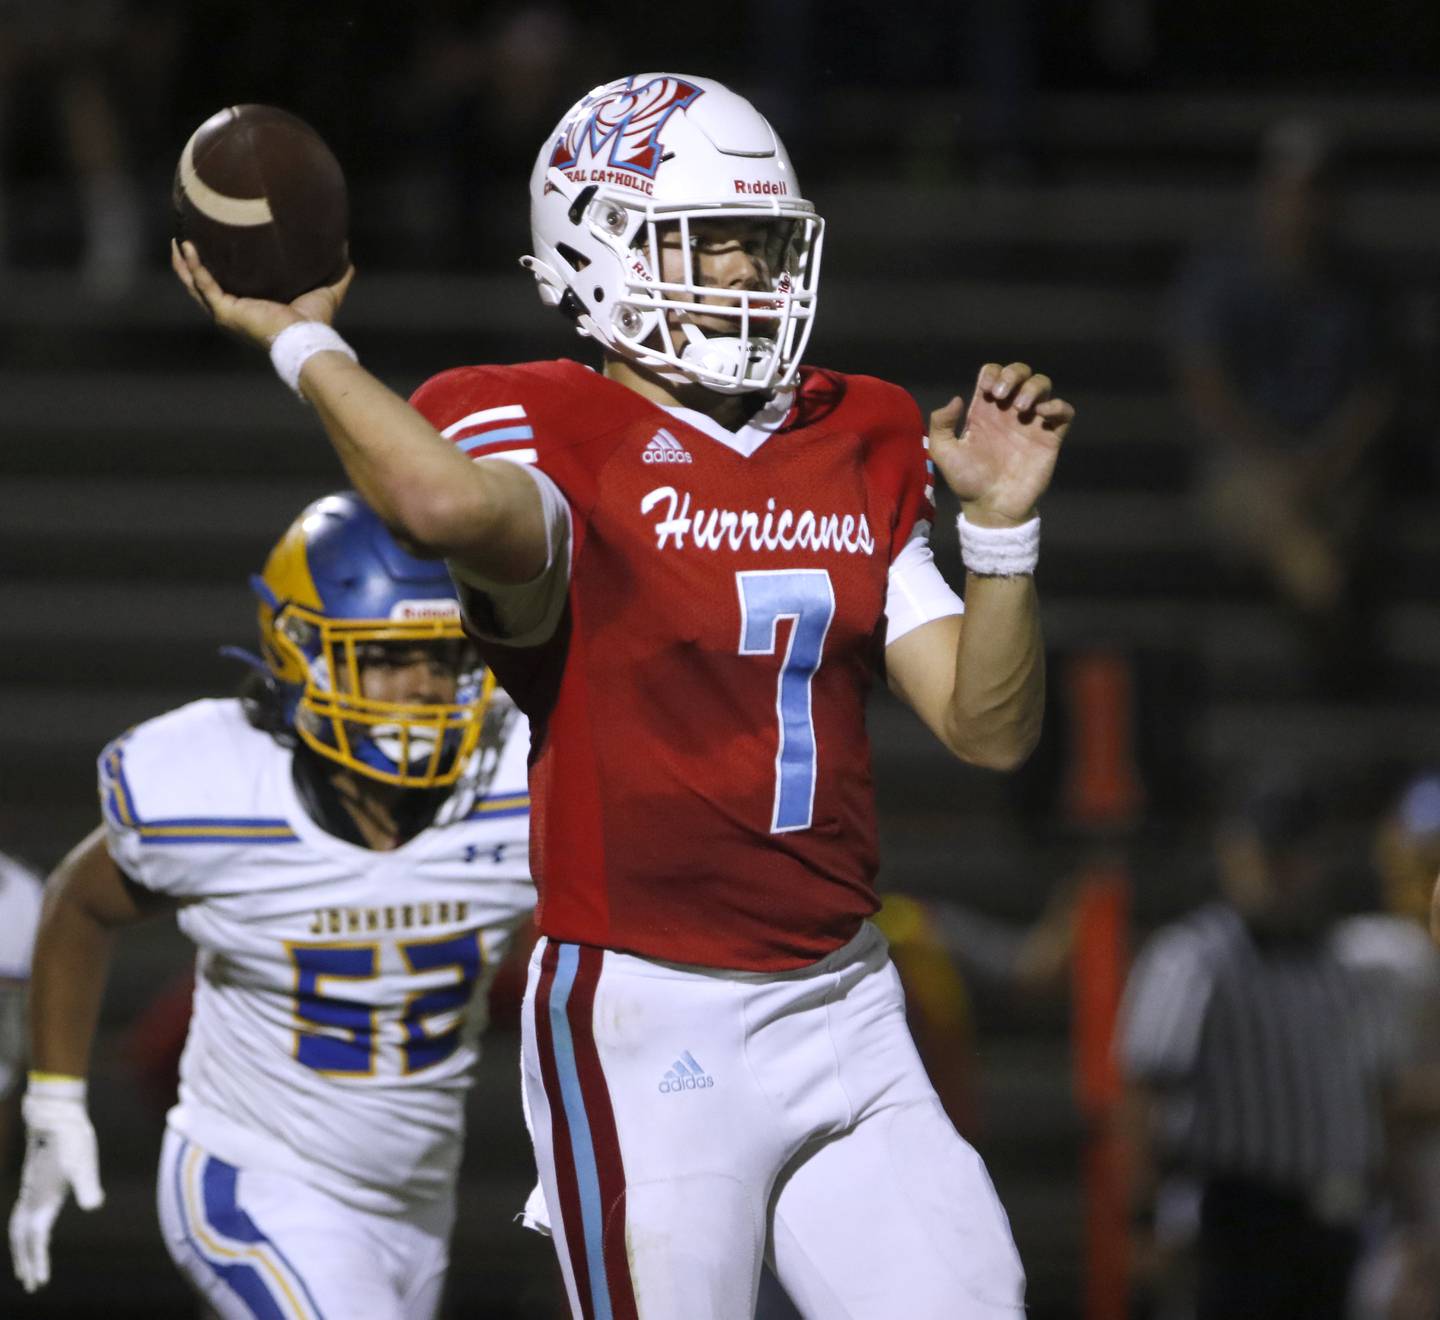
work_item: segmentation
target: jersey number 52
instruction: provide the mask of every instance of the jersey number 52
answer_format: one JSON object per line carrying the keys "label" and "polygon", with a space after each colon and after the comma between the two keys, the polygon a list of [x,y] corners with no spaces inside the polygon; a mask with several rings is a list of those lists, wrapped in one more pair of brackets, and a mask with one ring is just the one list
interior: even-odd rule
{"label": "jersey number 52", "polygon": [[[406,1076],[444,1061],[459,1047],[464,1014],[483,964],[478,930],[440,939],[402,942],[399,947],[408,974],[446,973],[446,982],[410,992],[397,1009],[342,997],[334,992],[335,981],[372,981],[380,975],[380,945],[372,943],[336,945],[292,945],[289,950],[296,969],[295,1012],[298,1020],[294,1055],[300,1063],[326,1074],[355,1077],[375,1075],[381,1037],[398,1038]],[[395,1030],[385,1031],[386,1020],[395,1023]]]}

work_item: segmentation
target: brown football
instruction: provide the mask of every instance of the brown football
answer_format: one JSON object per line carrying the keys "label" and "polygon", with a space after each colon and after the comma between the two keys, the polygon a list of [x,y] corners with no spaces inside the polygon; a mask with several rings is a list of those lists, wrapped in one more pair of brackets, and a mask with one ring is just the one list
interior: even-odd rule
{"label": "brown football", "polygon": [[348,200],[345,179],[336,157],[316,131],[298,117],[271,105],[249,104],[225,108],[205,120],[186,143],[174,176],[173,197],[177,238],[193,242],[202,260],[224,290],[232,294],[289,302],[306,291],[337,281],[348,267]]}

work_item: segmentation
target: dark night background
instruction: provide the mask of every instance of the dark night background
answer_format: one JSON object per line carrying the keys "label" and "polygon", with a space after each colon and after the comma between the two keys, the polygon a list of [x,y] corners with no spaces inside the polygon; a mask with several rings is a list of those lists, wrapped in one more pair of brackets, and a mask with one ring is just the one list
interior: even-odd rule
{"label": "dark night background", "polygon": [[[951,766],[910,716],[881,694],[872,713],[887,887],[1023,925],[1096,857],[1121,858],[1132,881],[1136,936],[1209,892],[1208,834],[1219,781],[1260,749],[1302,760],[1326,785],[1344,905],[1373,903],[1368,840],[1396,777],[1440,754],[1440,595],[1435,423],[1440,271],[1440,5],[1389,0],[1088,0],[810,0],[718,5],[186,3],[0,3],[0,847],[45,871],[94,824],[93,756],[127,725],[238,681],[218,646],[252,641],[253,611],[244,581],[296,510],[344,479],[313,421],[251,355],[206,329],[167,271],[170,178],[181,146],[203,117],[232,102],[273,101],[307,117],[334,146],[352,185],[352,253],[360,274],[340,324],[368,366],[405,393],[450,364],[588,354],[558,318],[544,312],[515,259],[528,249],[526,177],[536,150],[567,106],[593,84],[651,67],[721,77],[769,113],[829,227],[813,362],[899,380],[929,409],[969,388],[982,361],[1023,359],[1045,369],[1081,414],[1049,498],[1039,579],[1052,658],[1050,730],[1029,768],[1009,780]],[[1246,230],[1259,140],[1270,125],[1299,115],[1336,142],[1343,231],[1385,304],[1385,342],[1400,399],[1374,455],[1375,521],[1357,575],[1365,644],[1346,672],[1315,671],[1305,637],[1256,579],[1218,560],[1194,509],[1200,450],[1177,397],[1170,347],[1173,281],[1189,253]],[[91,1088],[109,1201],[99,1216],[64,1213],[54,1243],[55,1283],[35,1300],[0,1278],[0,1316],[177,1316],[195,1313],[158,1240],[150,1188],[164,1111],[135,1068],[133,1022],[189,958],[183,939],[164,925],[131,932],[115,967]],[[1071,1090],[1068,996],[1021,997],[977,982],[968,992],[975,1033],[976,1132],[1026,1256],[1035,1320],[1080,1316],[1082,1121]],[[502,1008],[473,1105],[448,1315],[553,1316],[549,1248],[512,1225],[530,1175],[515,1091],[515,1029]],[[1126,679],[1140,808],[1102,820],[1075,807],[1081,660],[1114,657]],[[935,553],[954,582],[962,570],[943,510]],[[20,1156],[14,1141],[0,1166],[0,1198],[8,1205]]]}

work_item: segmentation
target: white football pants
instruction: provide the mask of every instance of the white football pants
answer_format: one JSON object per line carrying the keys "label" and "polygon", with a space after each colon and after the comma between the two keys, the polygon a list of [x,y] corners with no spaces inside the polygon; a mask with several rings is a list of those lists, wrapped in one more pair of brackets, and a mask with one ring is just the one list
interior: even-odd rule
{"label": "white football pants", "polygon": [[439,1306],[448,1262],[448,1243],[454,1215],[453,1199],[445,1196],[402,1217],[363,1212],[291,1176],[240,1168],[215,1158],[173,1129],[166,1130],[157,1181],[157,1195],[162,1233],[173,1261],[222,1320],[430,1320]]}
{"label": "white football pants", "polygon": [[745,1320],[753,1315],[761,1261],[766,1257],[808,1320],[976,1320],[1023,1315],[1024,1276],[1004,1212],[980,1158],[950,1125],[920,1063],[905,1023],[902,991],[882,936],[868,923],[851,943],[806,969],[778,974],[724,972],[665,964],[579,945],[541,941],[532,957],[523,1018],[523,1071],[543,1188],[574,1317],[595,1320]]}

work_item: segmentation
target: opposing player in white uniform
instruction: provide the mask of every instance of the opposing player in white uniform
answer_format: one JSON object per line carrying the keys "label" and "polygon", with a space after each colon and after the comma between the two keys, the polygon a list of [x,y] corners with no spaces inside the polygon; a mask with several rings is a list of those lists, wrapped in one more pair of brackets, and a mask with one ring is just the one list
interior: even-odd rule
{"label": "opposing player in white uniform", "polygon": [[277,545],[258,579],[263,659],[249,700],[200,700],[135,728],[106,749],[99,762],[103,825],[61,863],[37,943],[31,1013],[34,1069],[23,1107],[30,1141],[10,1238],[18,1277],[31,1291],[48,1280],[48,1233],[69,1187],[87,1209],[102,1199],[84,1077],[113,929],[167,907],[198,948],[193,1016],[160,1163],[157,1191],[162,1229],[171,1257],[222,1317],[429,1317],[443,1289],[463,1122],[489,981],[511,935],[534,905],[527,858],[526,727],[462,637],[455,594],[441,564],[410,557],[357,498],[346,493],[311,504]]}

